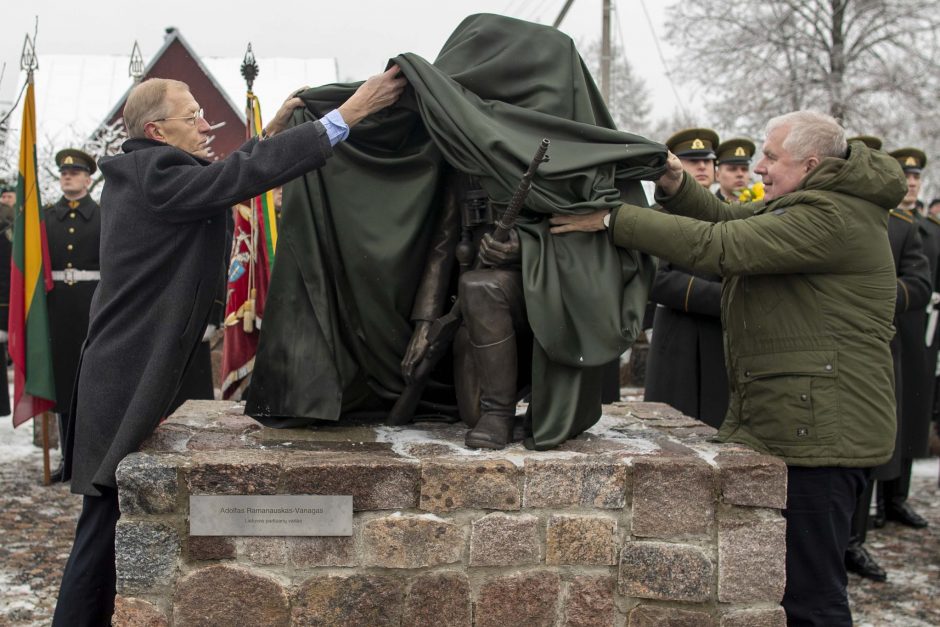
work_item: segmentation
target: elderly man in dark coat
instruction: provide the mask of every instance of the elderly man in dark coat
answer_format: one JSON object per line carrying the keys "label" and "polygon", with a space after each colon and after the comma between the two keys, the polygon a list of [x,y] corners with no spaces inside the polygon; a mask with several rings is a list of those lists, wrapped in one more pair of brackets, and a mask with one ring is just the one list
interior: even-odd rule
{"label": "elderly man in dark coat", "polygon": [[92,303],[90,327],[81,358],[66,451],[65,472],[72,477],[72,492],[85,495],[73,549],[65,569],[53,625],[108,625],[113,612],[115,588],[114,537],[119,515],[115,475],[117,463],[140,446],[166,414],[184,371],[204,332],[223,265],[226,213],[234,204],[322,166],[332,153],[332,145],[345,138],[351,125],[396,101],[405,85],[396,67],[368,80],[345,103],[322,118],[282,132],[293,109],[303,104],[295,97],[286,101],[259,140],[253,139],[227,158],[211,163],[206,160],[210,127],[185,83],[163,79],[148,80],[134,88],[125,104],[124,117],[130,139],[122,146],[123,154],[100,160],[105,183],[101,201],[101,281]]}

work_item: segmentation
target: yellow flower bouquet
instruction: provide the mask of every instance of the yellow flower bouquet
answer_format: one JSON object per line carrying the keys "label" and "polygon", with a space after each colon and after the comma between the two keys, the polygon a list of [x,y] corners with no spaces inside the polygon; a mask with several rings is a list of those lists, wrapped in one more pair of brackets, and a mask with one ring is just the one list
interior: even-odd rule
{"label": "yellow flower bouquet", "polygon": [[748,188],[743,189],[740,193],[738,198],[740,202],[755,202],[763,199],[764,195],[764,185],[760,182],[756,182]]}

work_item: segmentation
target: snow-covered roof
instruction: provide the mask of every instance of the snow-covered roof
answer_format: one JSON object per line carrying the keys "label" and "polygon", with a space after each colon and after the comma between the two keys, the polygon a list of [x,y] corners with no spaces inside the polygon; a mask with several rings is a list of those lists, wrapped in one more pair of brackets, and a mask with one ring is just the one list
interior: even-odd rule
{"label": "snow-covered roof", "polygon": [[[317,86],[329,83],[337,82],[337,67],[335,59],[327,58],[304,59],[298,58],[266,58],[258,60],[259,73],[254,83],[253,90],[260,102],[263,117],[266,122],[277,110],[281,104],[291,93],[304,86]],[[202,57],[202,62],[228,96],[239,106],[239,110],[244,107],[246,84],[240,73],[242,58],[220,57]]]}
{"label": "snow-covered roof", "polygon": [[[106,118],[132,85],[132,80],[128,75],[129,55],[91,55],[52,54],[39,56],[39,68],[34,75],[37,113],[37,134],[40,141],[48,139],[53,145],[63,145],[89,137]],[[259,58],[259,74],[255,81],[254,90],[261,103],[264,120],[268,119],[291,92],[305,85],[314,86],[338,81],[336,59]],[[240,73],[241,57],[202,57],[201,61],[240,112],[244,102],[246,87]],[[18,142],[21,115],[21,102],[9,120],[10,132],[6,142]],[[21,75],[16,94],[21,88],[26,75]]]}

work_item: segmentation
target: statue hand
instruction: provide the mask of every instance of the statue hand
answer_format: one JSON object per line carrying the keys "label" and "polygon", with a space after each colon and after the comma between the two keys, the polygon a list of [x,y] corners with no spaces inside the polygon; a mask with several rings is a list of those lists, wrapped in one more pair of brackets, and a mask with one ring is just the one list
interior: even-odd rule
{"label": "statue hand", "polygon": [[426,353],[429,346],[427,336],[432,322],[420,320],[416,322],[416,326],[401,363],[401,368],[403,377],[407,383],[411,383],[413,379],[414,368],[422,359]]}
{"label": "statue hand", "polygon": [[496,267],[517,264],[521,261],[521,248],[518,235],[514,229],[509,232],[509,239],[505,242],[498,242],[488,233],[484,235],[480,245],[480,256],[483,263],[489,266]]}

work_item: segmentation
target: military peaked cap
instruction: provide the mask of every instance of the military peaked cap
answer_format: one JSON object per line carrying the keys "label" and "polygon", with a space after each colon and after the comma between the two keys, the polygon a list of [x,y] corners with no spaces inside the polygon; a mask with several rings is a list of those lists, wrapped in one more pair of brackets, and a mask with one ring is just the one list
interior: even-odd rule
{"label": "military peaked cap", "polygon": [[94,158],[81,150],[69,148],[59,151],[55,156],[55,161],[60,170],[63,168],[77,168],[86,170],[91,174],[95,174],[97,167]]}
{"label": "military peaked cap", "polygon": [[751,141],[745,138],[735,138],[721,143],[717,149],[717,158],[718,164],[732,164],[749,165],[756,151],[756,145]]}
{"label": "military peaked cap", "polygon": [[715,131],[702,128],[692,128],[679,131],[674,134],[665,142],[670,151],[680,158],[695,159],[716,159],[715,149],[719,143],[719,137]]}
{"label": "military peaked cap", "polygon": [[926,153],[919,149],[910,147],[900,148],[889,153],[893,157],[898,160],[905,172],[915,172],[920,173],[925,166],[927,161]]}
{"label": "military peaked cap", "polygon": [[873,150],[881,150],[883,145],[882,139],[871,135],[861,135],[849,138],[848,137],[848,142],[856,141],[860,141],[866,145],[869,148]]}

